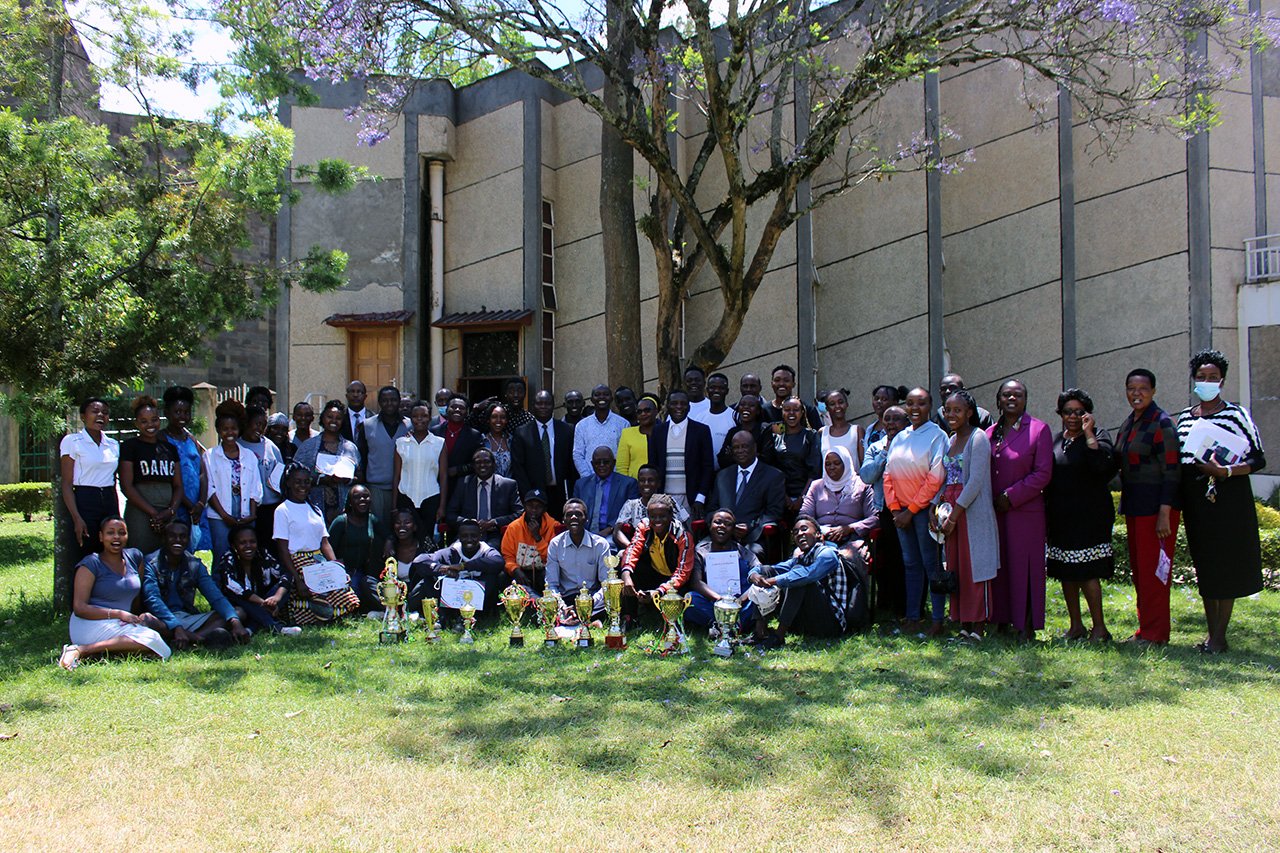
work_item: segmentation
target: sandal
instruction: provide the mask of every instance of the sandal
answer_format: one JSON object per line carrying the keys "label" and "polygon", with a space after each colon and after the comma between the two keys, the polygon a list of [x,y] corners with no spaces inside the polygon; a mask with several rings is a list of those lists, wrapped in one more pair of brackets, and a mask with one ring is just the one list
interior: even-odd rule
{"label": "sandal", "polygon": [[65,644],[57,664],[68,671],[74,670],[79,665],[80,659],[80,650],[77,644]]}

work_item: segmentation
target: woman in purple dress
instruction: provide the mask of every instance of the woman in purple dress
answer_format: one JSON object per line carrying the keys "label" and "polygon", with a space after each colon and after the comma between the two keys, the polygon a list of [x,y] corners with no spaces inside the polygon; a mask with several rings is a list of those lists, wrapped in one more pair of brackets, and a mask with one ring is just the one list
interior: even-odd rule
{"label": "woman in purple dress", "polygon": [[1026,414],[1027,392],[1024,384],[1014,378],[1000,387],[997,397],[998,421],[987,429],[992,455],[991,469],[992,485],[1000,539],[1001,570],[993,582],[991,621],[999,625],[1012,624],[1023,640],[1031,640],[1044,625],[1046,578],[1046,519],[1043,492],[1050,482],[1054,462],[1051,431],[1047,424]]}

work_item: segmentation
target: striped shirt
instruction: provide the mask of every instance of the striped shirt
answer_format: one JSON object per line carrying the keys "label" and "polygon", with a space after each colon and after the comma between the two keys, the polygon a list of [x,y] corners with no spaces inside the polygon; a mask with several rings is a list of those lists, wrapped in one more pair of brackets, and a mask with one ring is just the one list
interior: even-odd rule
{"label": "striped shirt", "polygon": [[1181,452],[1181,462],[1185,465],[1192,465],[1197,461],[1185,447],[1187,438],[1193,425],[1199,420],[1203,419],[1227,431],[1246,439],[1249,443],[1249,450],[1244,459],[1251,467],[1251,473],[1256,472],[1265,467],[1266,463],[1259,434],[1249,412],[1240,405],[1233,403],[1226,403],[1223,409],[1214,413],[1203,415],[1195,415],[1195,406],[1182,410],[1176,417],[1176,429],[1180,444],[1183,448]]}

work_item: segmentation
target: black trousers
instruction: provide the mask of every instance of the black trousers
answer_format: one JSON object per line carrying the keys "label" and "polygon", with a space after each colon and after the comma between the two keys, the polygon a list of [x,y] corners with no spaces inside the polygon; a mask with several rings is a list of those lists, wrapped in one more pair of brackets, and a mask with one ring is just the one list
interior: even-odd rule
{"label": "black trousers", "polygon": [[[655,589],[662,584],[671,581],[671,576],[663,576],[646,563],[637,566],[631,573],[633,582],[638,592]],[[625,596],[622,599],[622,615],[635,616],[639,610],[639,599]]]}
{"label": "black trousers", "polygon": [[78,553],[77,559],[101,551],[101,544],[98,533],[102,522],[107,517],[120,516],[120,511],[117,493],[115,487],[102,487],[72,486],[77,511],[85,523],[88,530],[87,540],[83,542],[76,542]]}
{"label": "black trousers", "polygon": [[778,616],[779,625],[791,633],[797,633],[814,637],[835,637],[840,635],[841,631],[839,623],[832,610],[830,601],[819,584],[812,583],[799,586],[794,586],[784,590]]}
{"label": "black trousers", "polygon": [[904,618],[906,609],[905,571],[901,547],[891,511],[883,508],[879,515],[881,534],[876,538],[874,573],[876,584],[877,610],[897,618]]}

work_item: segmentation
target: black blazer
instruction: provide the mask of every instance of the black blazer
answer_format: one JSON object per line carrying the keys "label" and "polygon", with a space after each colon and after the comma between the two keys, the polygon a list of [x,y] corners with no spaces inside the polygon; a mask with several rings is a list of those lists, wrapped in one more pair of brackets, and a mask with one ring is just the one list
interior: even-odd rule
{"label": "black blazer", "polygon": [[[522,495],[532,488],[547,490],[546,474],[541,441],[542,426],[536,419],[515,431],[510,442],[512,456],[511,475],[517,481]],[[553,462],[558,478],[565,485],[564,494],[573,495],[573,485],[579,476],[573,459],[574,429],[563,421],[553,418],[548,422],[553,438]]]}
{"label": "black blazer", "polygon": [[[447,464],[450,469],[460,469],[459,473],[449,476],[449,489],[452,494],[455,485],[461,477],[471,473],[472,457],[476,450],[484,446],[481,434],[468,426],[464,425],[457,438],[452,452],[448,454]],[[439,426],[429,428],[429,432],[442,438],[446,435],[447,423]]]}
{"label": "black blazer", "polygon": [[[516,481],[495,473],[492,478],[492,490],[490,496],[490,515],[502,529],[524,512]],[[473,473],[461,478],[457,488],[451,490],[446,515],[447,520],[455,527],[468,518],[476,518],[478,508],[477,499],[477,479]]]}
{"label": "black blazer", "polygon": [[[685,466],[687,495],[691,504],[699,493],[709,498],[714,484],[715,468],[715,458],[711,442],[711,432],[708,426],[686,417],[688,427],[685,444]],[[670,423],[664,420],[655,424],[648,438],[648,464],[658,470],[665,484],[666,470],[666,447]]]}
{"label": "black blazer", "polygon": [[749,526],[748,540],[754,542],[758,540],[766,523],[776,522],[784,515],[785,481],[781,472],[761,461],[757,461],[756,467],[748,481],[743,493],[741,503],[736,498],[736,492],[739,467],[735,464],[720,470],[716,475],[713,493],[707,504],[707,521],[718,509],[727,508],[733,511],[737,522]]}

